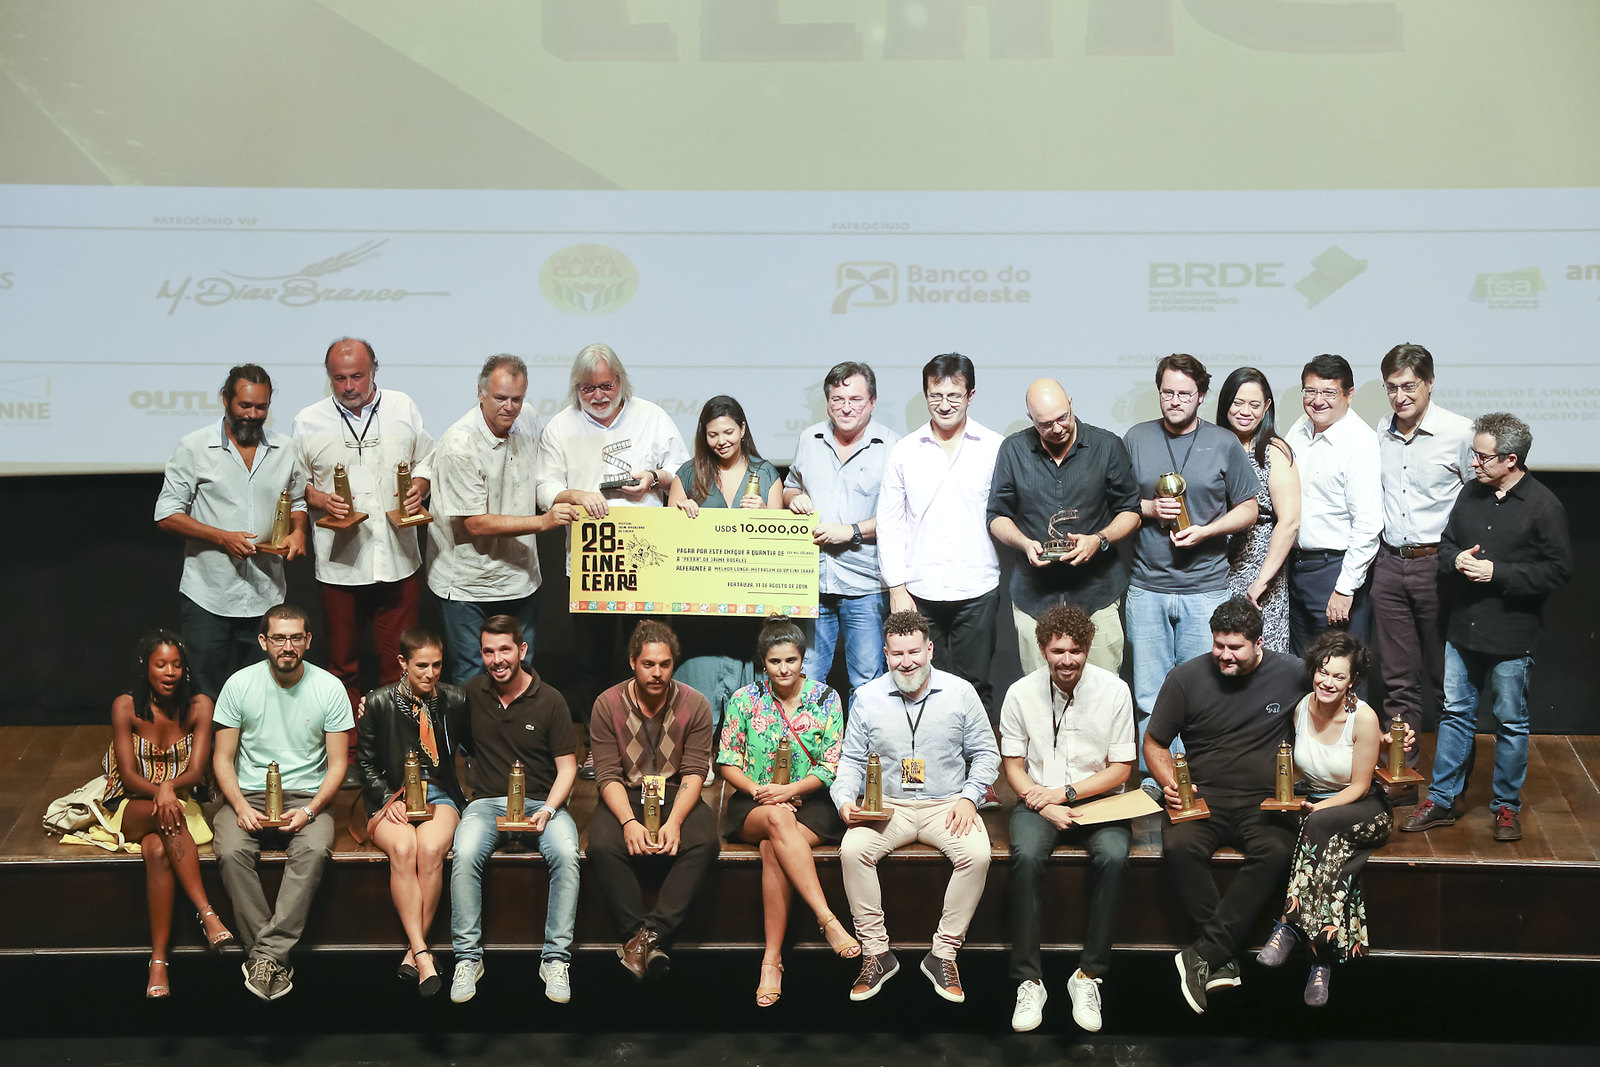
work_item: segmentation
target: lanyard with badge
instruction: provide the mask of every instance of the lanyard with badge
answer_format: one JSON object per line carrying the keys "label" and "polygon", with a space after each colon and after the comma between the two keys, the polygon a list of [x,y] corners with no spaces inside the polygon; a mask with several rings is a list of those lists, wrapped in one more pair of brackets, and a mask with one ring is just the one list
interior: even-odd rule
{"label": "lanyard with badge", "polygon": [[916,733],[920,725],[930,693],[925,695],[918,703],[918,714],[914,723],[911,717],[905,696],[902,694],[902,703],[911,737],[912,756],[901,759],[901,788],[906,791],[917,792],[926,788],[925,760],[916,757]]}
{"label": "lanyard with badge", "polygon": [[[364,448],[378,446],[380,438],[378,433],[373,432],[370,441],[367,435],[374,430],[381,400],[381,394],[374,397],[369,411],[357,435],[355,416],[341,405],[335,405],[341,417],[341,429],[349,434],[344,443],[346,447],[356,449],[358,460],[364,458]],[[352,492],[365,494],[375,491],[375,484],[371,472],[359,463],[347,465],[347,473],[351,481]]]}
{"label": "lanyard with badge", "polygon": [[1072,702],[1075,698],[1075,694],[1063,696],[1059,716],[1055,709],[1056,698],[1059,693],[1052,681],[1051,686],[1051,709],[1053,729],[1052,747],[1045,768],[1047,780],[1053,779],[1057,772],[1065,783],[1067,769],[1067,759],[1060,754],[1060,730],[1067,720]]}

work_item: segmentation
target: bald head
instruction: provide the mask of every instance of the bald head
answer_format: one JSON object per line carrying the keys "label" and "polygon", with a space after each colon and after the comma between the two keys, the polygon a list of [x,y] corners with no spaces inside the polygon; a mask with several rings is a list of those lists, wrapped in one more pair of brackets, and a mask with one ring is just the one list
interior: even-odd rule
{"label": "bald head", "polygon": [[1076,428],[1072,413],[1071,400],[1059,382],[1051,379],[1039,379],[1032,383],[1026,391],[1025,401],[1028,414],[1045,448],[1058,459],[1069,450],[1075,438]]}
{"label": "bald head", "polygon": [[329,347],[325,356],[325,367],[333,396],[338,404],[353,412],[358,411],[371,400],[374,393],[377,361],[370,344],[360,339],[346,337],[336,340]]}

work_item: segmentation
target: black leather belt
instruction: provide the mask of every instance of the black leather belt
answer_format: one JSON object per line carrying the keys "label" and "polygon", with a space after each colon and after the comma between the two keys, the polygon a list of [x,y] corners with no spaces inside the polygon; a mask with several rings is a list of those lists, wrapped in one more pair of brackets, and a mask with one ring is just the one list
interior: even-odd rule
{"label": "black leather belt", "polygon": [[1408,543],[1397,546],[1393,546],[1384,542],[1380,542],[1382,548],[1391,555],[1404,559],[1415,559],[1436,556],[1439,552],[1441,546],[1437,542],[1424,544]]}
{"label": "black leather belt", "polygon": [[1299,559],[1311,561],[1324,561],[1341,558],[1345,555],[1345,550],[1296,549],[1296,553]]}

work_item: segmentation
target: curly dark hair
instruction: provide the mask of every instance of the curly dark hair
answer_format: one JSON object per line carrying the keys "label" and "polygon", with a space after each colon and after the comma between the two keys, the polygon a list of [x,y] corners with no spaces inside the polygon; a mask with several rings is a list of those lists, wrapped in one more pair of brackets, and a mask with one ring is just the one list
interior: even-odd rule
{"label": "curly dark hair", "polygon": [[1244,596],[1236,596],[1219,606],[1210,617],[1210,628],[1213,633],[1241,634],[1251,642],[1259,641],[1263,632],[1263,621],[1261,611]]}
{"label": "curly dark hair", "polygon": [[[150,709],[153,704],[184,727],[189,727],[187,716],[198,690],[192,674],[189,656],[180,635],[162,628],[147,633],[139,640],[131,667],[131,680],[126,693],[132,698],[136,717],[146,721],[154,721],[154,715]],[[164,645],[177,649],[182,667],[182,675],[171,697],[162,698],[155,693],[149,683],[149,660],[156,650]]]}
{"label": "curly dark hair", "polygon": [[1071,637],[1081,651],[1089,651],[1096,633],[1096,628],[1089,615],[1083,608],[1075,604],[1056,604],[1047,609],[1036,619],[1035,638],[1041,651],[1055,638],[1063,635]]}
{"label": "curly dark hair", "polygon": [[673,629],[667,624],[659,620],[646,618],[639,621],[629,638],[628,655],[630,661],[637,659],[642,653],[643,647],[649,643],[662,643],[668,645],[675,666],[682,656],[679,640]]}
{"label": "curly dark hair", "polygon": [[925,637],[931,636],[931,623],[925,616],[914,610],[892,612],[884,622],[884,635],[886,639],[891,636],[905,636],[920,633]]}
{"label": "curly dark hair", "polygon": [[1347,631],[1342,629],[1330,628],[1319,634],[1307,649],[1304,659],[1308,676],[1314,675],[1316,670],[1333,658],[1346,657],[1350,663],[1352,688],[1367,673],[1369,662],[1368,654],[1362,643]]}

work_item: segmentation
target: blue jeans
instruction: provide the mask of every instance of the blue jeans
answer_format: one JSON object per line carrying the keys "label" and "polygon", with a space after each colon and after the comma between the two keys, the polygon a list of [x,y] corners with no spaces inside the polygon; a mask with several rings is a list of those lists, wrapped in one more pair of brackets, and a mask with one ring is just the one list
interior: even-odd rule
{"label": "blue jeans", "polygon": [[845,662],[850,689],[842,695],[847,709],[855,690],[883,673],[885,669],[883,626],[887,605],[886,593],[854,596],[823,594],[819,596],[819,614],[814,623],[811,645],[805,654],[804,667],[806,675],[817,682],[825,683],[835,660],[835,651],[842,631]]}
{"label": "blue jeans", "polygon": [[1442,807],[1450,807],[1465,789],[1466,764],[1474,747],[1480,689],[1487,683],[1493,690],[1492,710],[1498,725],[1495,750],[1491,810],[1504,806],[1520,812],[1520,792],[1526,776],[1529,728],[1527,691],[1532,655],[1506,658],[1466,650],[1445,642],[1444,699],[1437,726],[1436,750],[1429,798]]}
{"label": "blue jeans", "polygon": [[[1209,617],[1229,598],[1226,586],[1214,591],[1184,594],[1155,592],[1130,585],[1125,598],[1126,632],[1129,650],[1133,658],[1134,694],[1139,717],[1138,738],[1140,770],[1146,770],[1142,747],[1151,712],[1166,676],[1177,665],[1210,652],[1213,643]],[[1184,749],[1176,738],[1171,750],[1176,754]]]}
{"label": "blue jeans", "polygon": [[473,676],[482,672],[480,628],[482,621],[496,614],[512,615],[520,621],[528,647],[527,668],[532,669],[534,649],[534,634],[538,613],[539,590],[526,597],[512,600],[483,602],[441,599],[440,603],[447,657],[447,680],[454,685],[462,685]]}
{"label": "blue jeans", "polygon": [[[498,845],[510,836],[496,830],[495,818],[506,814],[506,797],[484,797],[469,802],[455,833],[451,880],[453,950],[457,959],[481,959],[482,880],[485,863]],[[549,871],[549,890],[542,959],[570,960],[579,892],[579,836],[573,817],[564,808],[551,817],[543,832],[537,835],[537,845]],[[525,810],[531,815],[542,803],[542,798],[529,798]]]}

